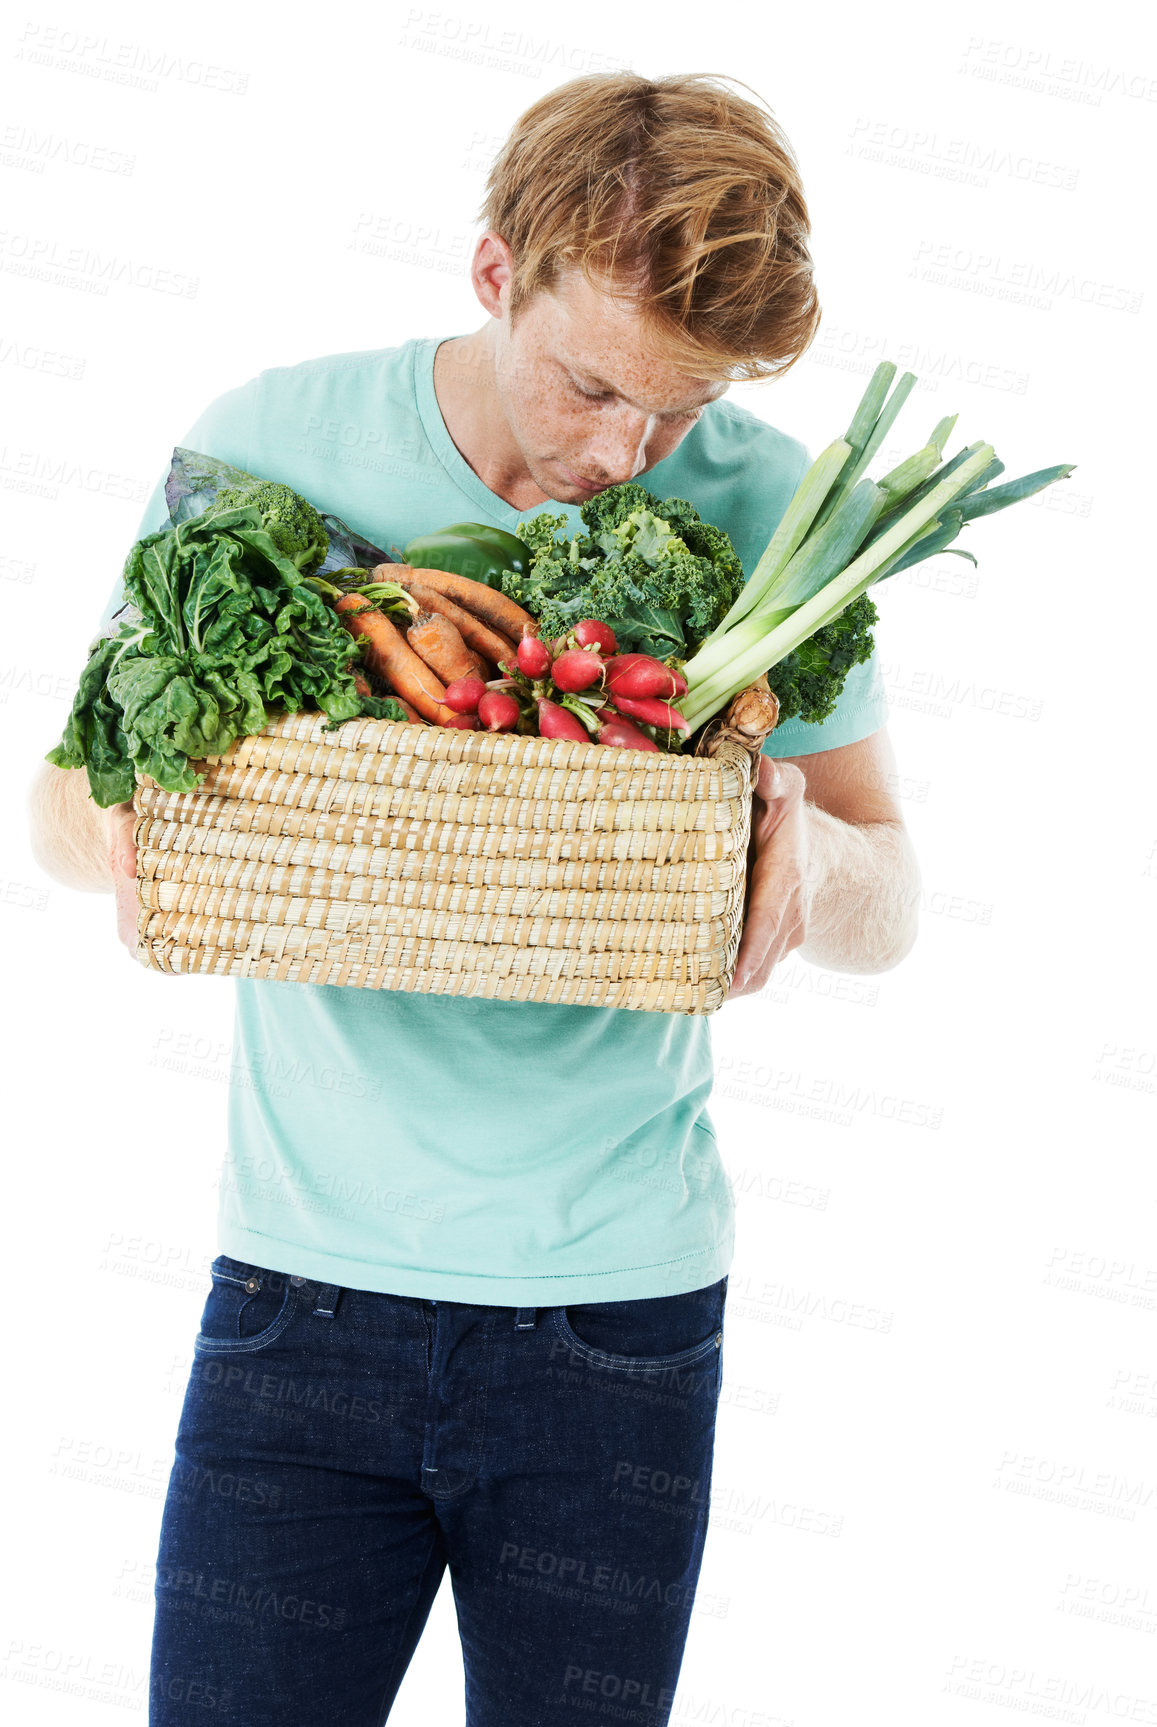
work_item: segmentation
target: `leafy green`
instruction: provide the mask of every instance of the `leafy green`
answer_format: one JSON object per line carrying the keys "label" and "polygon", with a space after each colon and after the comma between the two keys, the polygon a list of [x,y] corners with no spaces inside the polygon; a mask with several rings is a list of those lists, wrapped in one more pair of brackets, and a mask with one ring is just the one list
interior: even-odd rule
{"label": "leafy green", "polygon": [[203,778],[190,763],[228,750],[238,737],[262,731],[274,712],[321,709],[335,723],[366,711],[350,669],[359,651],[331,606],[300,572],[315,558],[320,543],[307,514],[272,508],[278,501],[268,494],[255,501],[221,507],[146,536],[130,548],[123,577],[131,612],[114,633],[93,644],[61,742],[45,758],[60,768],[87,768],[92,798],[101,807],[132,799],[137,773],[147,774],[167,791],[193,791]]}
{"label": "leafy green", "polygon": [[[251,501],[255,488],[269,484],[248,471],[210,455],[178,446],[174,448],[164,493],[170,520],[173,525],[192,519],[213,508],[222,494],[228,491],[232,502]],[[392,561],[390,554],[366,540],[333,514],[322,511],[320,520],[329,541],[327,554],[318,569],[304,568],[301,573],[327,575],[346,566],[357,566],[366,571],[383,562]],[[260,507],[262,493],[256,497]]]}
{"label": "leafy green", "polygon": [[[359,716],[410,723],[410,717],[397,700],[391,697],[380,697],[367,696],[360,698]],[[347,718],[352,716],[345,716],[331,721],[321,728],[322,731],[330,731],[345,723]]]}
{"label": "leafy green", "polygon": [[768,684],[780,701],[778,724],[796,718],[807,723],[821,724],[834,711],[848,672],[854,665],[866,663],[874,648],[871,626],[879,619],[876,607],[866,593],[857,597],[833,622],[821,628],[785,656],[768,673]]}
{"label": "leafy green", "polygon": [[585,532],[568,537],[566,517],[543,512],[519,523],[518,535],[533,555],[528,571],[503,573],[502,591],[539,618],[543,637],[560,637],[582,618],[596,618],[610,625],[623,651],[640,651],[663,659],[687,656],[724,617],[744,582],[742,566],[726,532],[702,521],[689,501],[675,498],[661,500],[636,482],[605,489],[583,505],[580,512]]}

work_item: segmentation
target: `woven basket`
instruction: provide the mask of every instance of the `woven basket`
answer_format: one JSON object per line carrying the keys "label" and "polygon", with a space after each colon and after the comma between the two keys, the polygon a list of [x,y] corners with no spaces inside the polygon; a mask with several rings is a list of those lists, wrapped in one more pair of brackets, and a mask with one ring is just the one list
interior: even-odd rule
{"label": "woven basket", "polygon": [[694,756],[632,751],[591,744],[364,719],[326,733],[324,715],[294,712],[204,763],[205,780],[194,793],[172,794],[141,775],[135,796],[139,902],[137,958],[155,970],[629,1009],[710,1014],[721,1005],[730,986],[742,927],[753,785],[760,749],[713,721]]}

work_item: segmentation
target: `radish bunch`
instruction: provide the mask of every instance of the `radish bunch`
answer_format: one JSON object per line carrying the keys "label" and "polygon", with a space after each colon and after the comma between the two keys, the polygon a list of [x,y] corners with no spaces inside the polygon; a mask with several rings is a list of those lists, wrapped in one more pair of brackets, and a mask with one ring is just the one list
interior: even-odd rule
{"label": "radish bunch", "polygon": [[685,718],[671,703],[686,693],[687,682],[676,668],[645,654],[619,652],[613,631],[600,620],[583,619],[565,636],[548,643],[527,626],[519,643],[515,662],[498,662],[505,675],[488,683],[477,677],[462,678],[447,686],[444,700],[456,716],[447,724],[469,730],[507,731],[653,751],[676,748],[689,731]]}

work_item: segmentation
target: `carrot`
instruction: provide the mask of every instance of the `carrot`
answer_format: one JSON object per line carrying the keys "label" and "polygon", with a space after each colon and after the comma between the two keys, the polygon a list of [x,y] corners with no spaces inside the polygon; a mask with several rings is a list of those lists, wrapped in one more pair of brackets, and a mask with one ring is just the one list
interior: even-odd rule
{"label": "carrot", "polygon": [[408,578],[401,584],[425,610],[440,613],[454,623],[468,646],[496,666],[503,660],[512,661],[517,651],[515,642],[503,633],[492,629],[479,618],[459,604],[416,580]]}
{"label": "carrot", "polygon": [[[420,723],[426,723],[416,709],[391,690],[388,694],[388,698],[393,701],[404,710],[409,720]],[[354,675],[356,691],[359,695],[373,697],[375,693],[370,684],[361,673],[355,671]]]}
{"label": "carrot", "polygon": [[422,717],[435,724],[444,724],[453,711],[443,703],[444,686],[391,622],[362,595],[345,593],[334,604],[350,634],[366,640],[365,660],[373,672],[387,683],[392,692],[411,704]]}
{"label": "carrot", "polygon": [[410,575],[415,573],[422,584],[446,596],[473,613],[491,628],[517,641],[521,637],[524,625],[530,624],[537,634],[537,620],[502,593],[470,578],[454,573],[422,568],[413,572],[413,566],[386,564],[376,567],[372,573],[375,580],[396,582],[405,588]]}
{"label": "carrot", "polygon": [[486,662],[468,647],[454,624],[441,613],[419,610],[404,632],[410,645],[446,685],[475,674],[485,680],[487,673]]}

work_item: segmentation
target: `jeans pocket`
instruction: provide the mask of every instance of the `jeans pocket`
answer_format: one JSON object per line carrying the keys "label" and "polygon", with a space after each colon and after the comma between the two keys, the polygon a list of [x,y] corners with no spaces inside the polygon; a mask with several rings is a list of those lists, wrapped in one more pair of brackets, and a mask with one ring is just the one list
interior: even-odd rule
{"label": "jeans pocket", "polygon": [[555,1328],[571,1350],[594,1365],[630,1371],[684,1367],[713,1356],[721,1349],[727,1278],[701,1289],[672,1296],[566,1306],[554,1309]]}
{"label": "jeans pocket", "polygon": [[299,1300],[298,1289],[286,1274],[232,1259],[220,1254],[211,1265],[211,1287],[203,1309],[200,1328],[193,1345],[196,1353],[245,1353],[260,1350],[282,1334],[295,1316]]}

